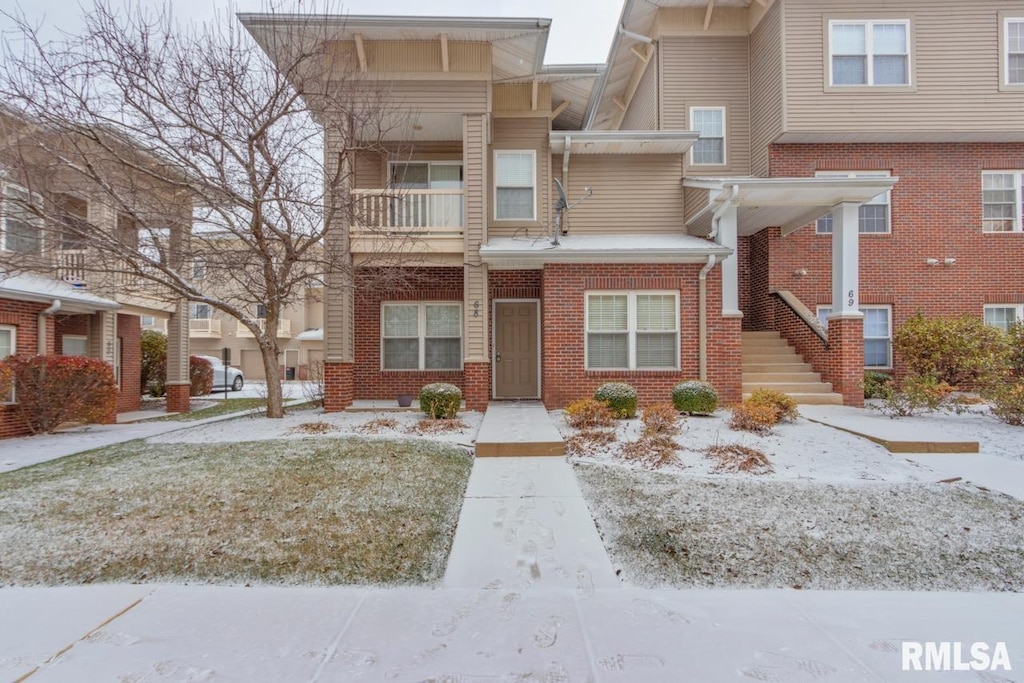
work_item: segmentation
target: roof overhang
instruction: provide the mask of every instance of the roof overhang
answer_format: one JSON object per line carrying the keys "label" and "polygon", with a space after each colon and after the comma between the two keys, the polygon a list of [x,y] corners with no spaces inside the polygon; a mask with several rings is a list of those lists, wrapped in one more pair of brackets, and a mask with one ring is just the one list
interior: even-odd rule
{"label": "roof overhang", "polygon": [[121,305],[114,301],[100,297],[72,286],[62,281],[30,273],[24,273],[5,277],[0,274],[0,298],[21,301],[26,301],[51,304],[56,300],[61,303],[61,313],[73,313],[90,314],[100,311],[111,311],[120,309]]}
{"label": "roof overhang", "polygon": [[692,131],[551,131],[550,136],[551,154],[563,154],[566,150],[567,145],[571,145],[570,152],[574,154],[683,154],[688,151],[699,137],[699,133]]}
{"label": "roof overhang", "polygon": [[707,263],[709,255],[720,261],[731,254],[732,250],[702,238],[681,234],[651,235],[622,234],[618,235],[569,235],[561,237],[557,246],[546,239],[494,238],[480,248],[481,259],[492,266],[504,268],[519,269],[536,268],[549,263],[636,263]]}
{"label": "roof overhang", "polygon": [[323,328],[310,328],[295,335],[295,339],[301,342],[308,341],[324,341],[324,333]]}
{"label": "roof overhang", "polygon": [[596,84],[605,71],[605,64],[563,64],[559,65],[545,65],[533,76],[506,79],[500,83],[525,83],[536,82],[550,85],[553,110],[552,127],[557,130],[581,130],[584,118]]}
{"label": "roof overhang", "polygon": [[739,236],[752,235],[767,227],[780,227],[784,235],[807,225],[842,203],[864,204],[879,195],[890,190],[899,181],[899,177],[857,178],[684,178],[683,187],[708,190],[708,204],[685,223],[690,234],[709,234],[715,210],[731,205],[737,208],[737,227]]}

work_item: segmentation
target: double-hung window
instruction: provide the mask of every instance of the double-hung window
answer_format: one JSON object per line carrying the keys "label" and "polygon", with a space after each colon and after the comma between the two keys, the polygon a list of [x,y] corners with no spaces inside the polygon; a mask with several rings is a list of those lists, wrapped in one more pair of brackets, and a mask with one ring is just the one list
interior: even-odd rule
{"label": "double-hung window", "polygon": [[212,308],[210,304],[202,303],[192,303],[190,306],[190,319],[207,320],[212,318]]}
{"label": "double-hung window", "polygon": [[691,149],[691,165],[722,165],[726,163],[726,142],[725,107],[709,107],[705,108],[693,107],[689,110],[693,129],[699,133],[699,138]]}
{"label": "double-hung window", "polygon": [[462,323],[461,304],[441,303],[384,303],[382,307],[382,370],[459,370],[462,366]]}
{"label": "double-hung window", "polygon": [[[861,305],[860,310],[864,315],[863,331],[864,337],[864,368],[883,369],[888,369],[892,367],[891,340],[892,342],[891,305]],[[828,325],[828,318],[832,311],[831,306],[817,306],[817,315],[820,322],[827,331]]]}
{"label": "double-hung window", "polygon": [[982,173],[982,197],[983,209],[982,224],[984,232],[1022,232],[1022,214],[1024,210],[1024,171],[994,171]]}
{"label": "double-hung window", "polygon": [[586,294],[586,369],[603,370],[677,369],[679,365],[679,305],[677,292],[637,291],[633,292],[590,292]]}
{"label": "double-hung window", "polygon": [[[0,362],[16,352],[16,327],[9,325],[0,325]],[[14,401],[14,394],[13,389],[8,393],[4,394],[0,394],[0,403],[6,403]]]}
{"label": "double-hung window", "polygon": [[[863,204],[859,207],[858,232],[862,234],[885,234],[891,232],[891,209],[890,192],[886,191]],[[887,171],[862,171],[858,172],[822,172],[816,173],[816,177],[823,178],[888,178],[891,174]],[[833,230],[833,218],[830,212],[816,221],[816,234],[831,234]]]}
{"label": "double-hung window", "polygon": [[1024,18],[1006,18],[1004,24],[1004,35],[1005,63],[1004,68],[1006,85],[1024,85]]}
{"label": "double-hung window", "polygon": [[532,221],[536,220],[536,191],[535,187],[536,151],[494,151],[495,202],[495,220],[523,220]]}
{"label": "double-hung window", "polygon": [[910,24],[908,20],[884,20],[862,21],[833,20],[828,23],[829,37],[829,86],[910,86]]}
{"label": "double-hung window", "polygon": [[986,304],[984,307],[984,322],[988,325],[1007,331],[1018,321],[1024,319],[1024,305],[1018,304]]}
{"label": "double-hung window", "polygon": [[38,219],[33,215],[30,206],[39,198],[18,185],[6,183],[2,187],[2,198],[0,198],[0,250],[22,254],[40,254],[42,246],[42,235]]}

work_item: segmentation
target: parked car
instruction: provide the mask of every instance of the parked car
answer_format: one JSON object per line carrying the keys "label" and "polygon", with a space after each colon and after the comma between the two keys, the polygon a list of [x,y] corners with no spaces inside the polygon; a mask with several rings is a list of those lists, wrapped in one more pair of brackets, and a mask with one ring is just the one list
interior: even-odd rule
{"label": "parked car", "polygon": [[242,371],[231,366],[225,366],[220,358],[212,356],[202,355],[197,356],[207,361],[211,364],[213,372],[213,389],[222,389],[227,387],[234,391],[240,391],[244,385],[244,377]]}

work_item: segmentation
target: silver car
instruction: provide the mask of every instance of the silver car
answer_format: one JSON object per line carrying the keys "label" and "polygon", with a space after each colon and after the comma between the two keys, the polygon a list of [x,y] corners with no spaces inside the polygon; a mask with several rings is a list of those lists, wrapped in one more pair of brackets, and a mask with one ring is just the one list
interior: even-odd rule
{"label": "silver car", "polygon": [[221,359],[213,356],[203,355],[196,356],[205,360],[211,364],[213,372],[213,388],[215,389],[227,387],[234,391],[241,391],[244,385],[244,379],[242,371],[231,366],[225,366]]}

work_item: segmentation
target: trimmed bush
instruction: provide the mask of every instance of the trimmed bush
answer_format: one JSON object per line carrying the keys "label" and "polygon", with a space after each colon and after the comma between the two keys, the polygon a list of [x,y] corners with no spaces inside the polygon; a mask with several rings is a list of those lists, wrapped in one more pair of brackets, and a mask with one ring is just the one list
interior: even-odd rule
{"label": "trimmed bush", "polygon": [[5,363],[13,376],[16,394],[16,409],[33,433],[50,432],[66,422],[102,422],[114,419],[118,391],[112,367],[101,359],[81,356],[40,355],[18,354],[6,358]]}
{"label": "trimmed bush", "polygon": [[1002,384],[986,392],[986,396],[990,402],[991,413],[1006,424],[1017,426],[1024,426],[1024,384]]}
{"label": "trimmed bush", "polygon": [[761,435],[766,435],[770,433],[772,428],[778,421],[778,412],[775,407],[769,405],[753,403],[748,400],[732,407],[732,415],[729,423],[730,429],[748,431]]}
{"label": "trimmed bush", "polygon": [[885,398],[892,389],[892,376],[886,373],[875,371],[865,372],[863,383],[863,391],[865,399],[878,399]]}
{"label": "trimmed bush", "polygon": [[636,416],[638,401],[638,396],[634,387],[624,383],[607,383],[602,385],[595,391],[594,399],[607,405],[617,419],[630,419]]}
{"label": "trimmed bush", "polygon": [[155,397],[165,395],[166,370],[167,338],[165,334],[152,330],[142,331],[141,340],[141,387],[143,392]]}
{"label": "trimmed bush", "polygon": [[203,396],[211,393],[213,385],[213,370],[210,362],[197,356],[190,356],[189,361],[190,391],[190,396]]}
{"label": "trimmed bush", "polygon": [[899,384],[891,387],[884,398],[884,402],[879,408],[882,412],[892,418],[912,416],[924,411],[934,411],[945,408],[958,408],[950,399],[953,389],[948,383],[939,380],[932,376],[922,376],[908,373]]}
{"label": "trimmed bush", "polygon": [[680,419],[678,412],[672,404],[663,403],[646,407],[643,412],[642,417],[644,428],[644,436],[673,436],[679,432],[678,420]]}
{"label": "trimmed bush", "polygon": [[1024,380],[1024,322],[1018,320],[1010,326],[1008,332],[1008,340],[1010,348],[1009,355],[1009,359],[1010,369],[1016,378]]}
{"label": "trimmed bush", "polygon": [[432,419],[454,419],[460,409],[462,398],[461,391],[457,386],[446,383],[433,383],[423,386],[419,393],[420,408]]}
{"label": "trimmed bush", "polygon": [[1005,374],[1008,370],[1011,356],[1009,336],[997,328],[985,324],[981,317],[968,315],[958,318],[924,318],[919,312],[897,330],[893,339],[894,349],[910,374],[922,377],[930,377],[956,388],[965,389],[984,385]]}
{"label": "trimmed bush", "polygon": [[754,391],[746,402],[747,404],[766,406],[770,407],[776,411],[776,422],[783,421],[794,422],[799,415],[796,402],[789,396],[782,392],[774,390],[761,388]]}
{"label": "trimmed bush", "polygon": [[716,410],[718,403],[718,396],[713,386],[707,382],[696,380],[689,380],[676,385],[672,391],[672,399],[674,407],[677,411],[694,415],[710,415]]}
{"label": "trimmed bush", "polygon": [[615,416],[607,405],[594,399],[581,399],[572,403],[565,409],[564,418],[568,426],[582,430],[600,427],[611,427],[615,421]]}

